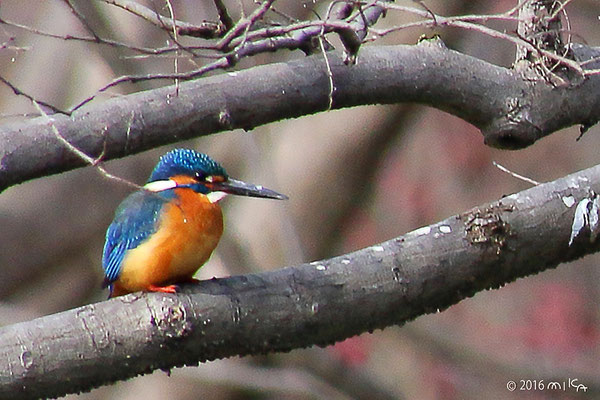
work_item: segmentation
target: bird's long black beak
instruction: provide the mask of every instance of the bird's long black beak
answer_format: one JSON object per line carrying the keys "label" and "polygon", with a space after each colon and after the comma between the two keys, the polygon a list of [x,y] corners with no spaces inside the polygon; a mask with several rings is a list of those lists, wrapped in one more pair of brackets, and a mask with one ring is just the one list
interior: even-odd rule
{"label": "bird's long black beak", "polygon": [[221,182],[212,182],[209,188],[213,191],[221,191],[229,194],[253,197],[266,198],[282,200],[287,200],[288,196],[279,193],[259,185],[255,185],[230,178]]}

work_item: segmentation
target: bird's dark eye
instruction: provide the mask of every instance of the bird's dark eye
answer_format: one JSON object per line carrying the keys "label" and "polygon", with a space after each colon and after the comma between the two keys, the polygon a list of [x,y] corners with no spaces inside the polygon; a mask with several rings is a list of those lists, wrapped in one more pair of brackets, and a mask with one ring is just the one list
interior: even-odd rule
{"label": "bird's dark eye", "polygon": [[210,183],[223,181],[223,177],[222,177],[218,175],[211,175],[204,173],[200,172],[196,172],[194,175],[194,179],[198,182],[205,183]]}
{"label": "bird's dark eye", "polygon": [[206,177],[206,175],[201,172],[195,172],[194,177],[197,181],[204,181]]}

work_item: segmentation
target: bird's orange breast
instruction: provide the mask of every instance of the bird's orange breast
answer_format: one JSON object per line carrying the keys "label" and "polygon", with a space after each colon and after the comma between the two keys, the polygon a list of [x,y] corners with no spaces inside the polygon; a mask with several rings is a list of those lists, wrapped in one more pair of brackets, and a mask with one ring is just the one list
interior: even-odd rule
{"label": "bird's orange breast", "polygon": [[137,247],[128,251],[123,261],[121,273],[115,285],[115,289],[119,292],[132,292],[146,289],[151,286],[163,286],[189,280],[202,265],[206,262],[217,245],[223,231],[223,222],[221,209],[218,204],[210,202],[207,196],[195,192],[187,188],[174,189],[177,197],[163,207],[157,231]]}

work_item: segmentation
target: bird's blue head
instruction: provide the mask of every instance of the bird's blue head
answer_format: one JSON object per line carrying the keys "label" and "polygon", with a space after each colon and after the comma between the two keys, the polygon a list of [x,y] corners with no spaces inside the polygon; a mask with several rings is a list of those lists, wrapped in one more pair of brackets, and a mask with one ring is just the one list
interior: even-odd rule
{"label": "bird's blue head", "polygon": [[[246,196],[279,199],[286,199],[288,197],[261,186],[238,181],[229,177],[223,167],[207,155],[190,149],[175,149],[162,156],[153,171],[145,187],[148,190],[156,192],[178,188],[187,188],[206,195],[212,192],[220,192],[224,197],[224,193]],[[223,198],[217,194],[214,199]]]}
{"label": "bird's blue head", "polygon": [[147,182],[166,180],[174,176],[181,175],[192,177],[198,180],[202,180],[210,176],[220,177],[225,180],[228,176],[224,168],[218,163],[207,155],[190,149],[175,149],[162,156],[153,171]]}

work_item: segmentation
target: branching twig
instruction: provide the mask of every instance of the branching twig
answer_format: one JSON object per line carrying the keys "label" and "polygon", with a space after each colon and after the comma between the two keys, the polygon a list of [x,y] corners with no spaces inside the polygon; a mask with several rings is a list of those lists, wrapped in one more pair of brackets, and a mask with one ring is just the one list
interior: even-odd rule
{"label": "branching twig", "polygon": [[64,146],[71,152],[88,164],[92,166],[100,172],[100,174],[107,178],[124,184],[135,189],[141,190],[143,187],[123,178],[117,176],[110,173],[103,167],[100,164],[103,158],[106,149],[104,148],[101,154],[97,158],[93,158],[72,144],[61,134],[52,120],[40,106],[36,100],[31,99],[32,103],[45,120],[46,120],[55,136],[61,143]]}
{"label": "branching twig", "polygon": [[96,42],[101,42],[102,40],[95,32],[88,22],[84,15],[79,12],[74,6],[71,2],[70,0],[63,0],[63,1],[80,22],[91,35],[92,35]]}
{"label": "branching twig", "polygon": [[206,21],[199,25],[190,24],[182,21],[178,21],[174,19],[163,21],[159,14],[137,2],[126,0],[100,0],[106,3],[123,9],[159,27],[165,27],[169,30],[177,29],[178,34],[207,39],[217,38],[222,34],[222,30],[217,23],[209,22]]}
{"label": "branching twig", "polygon": [[78,41],[92,43],[97,43],[119,48],[125,48],[137,52],[150,55],[153,54],[161,54],[168,51],[172,52],[176,50],[175,48],[163,49],[160,48],[156,49],[136,46],[126,43],[104,38],[79,36],[73,35],[60,35],[34,28],[8,20],[0,18],[0,24],[21,29],[36,35],[56,39],[68,41]]}
{"label": "branching twig", "polygon": [[486,22],[492,20],[518,21],[518,17],[513,17],[514,8],[505,13],[489,15],[470,15],[451,17],[444,17],[436,14],[434,19],[428,11],[422,10],[415,8],[386,3],[381,6],[387,9],[409,12],[424,18],[424,20],[400,25],[390,28],[382,30],[371,29],[371,31],[379,36],[385,36],[397,31],[409,28],[422,27],[451,26],[479,32],[488,36],[509,41],[516,45],[522,46],[528,50],[537,53],[562,64],[575,71],[583,77],[586,73],[577,62],[556,53],[537,47],[532,43],[517,36],[510,35],[506,33],[493,29],[481,24],[481,22]]}
{"label": "branching twig", "polygon": [[[130,76],[124,76],[115,79],[108,84],[98,90],[99,93],[103,92],[113,87],[125,82],[135,83],[141,81],[145,81],[167,79],[169,80],[174,79],[189,80],[203,75],[214,70],[227,68],[230,64],[226,58],[222,58],[210,64],[207,64],[200,68],[189,72],[170,73],[160,74],[154,74]],[[72,112],[77,110],[94,99],[97,96],[94,94],[73,107],[71,111]]]}
{"label": "branching twig", "polygon": [[258,8],[253,11],[247,18],[243,18],[238,21],[225,35],[216,45],[215,47],[220,50],[227,51],[230,49],[230,45],[233,40],[238,37],[244,37],[245,35],[255,23],[263,17],[275,0],[264,0]]}
{"label": "branching twig", "polygon": [[219,19],[224,28],[223,32],[228,32],[235,25],[225,5],[222,0],[213,0],[218,13]]}
{"label": "branching twig", "polygon": [[5,78],[0,75],[0,81],[10,88],[17,96],[22,96],[28,99],[34,103],[34,104],[38,104],[46,107],[51,110],[55,113],[58,113],[66,115],[70,115],[70,113],[62,110],[48,103],[44,102],[40,100],[37,100],[32,96],[24,92],[18,88]]}
{"label": "branching twig", "polygon": [[[99,92],[123,83],[162,79],[184,80],[197,78],[217,69],[226,69],[237,63],[240,59],[276,49],[304,49],[311,40],[325,41],[324,36],[332,32],[339,34],[346,49],[349,62],[355,58],[362,41],[372,41],[374,37],[382,37],[404,29],[419,27],[455,27],[475,31],[493,37],[508,41],[568,67],[577,72],[580,76],[593,74],[598,71],[584,71],[578,63],[564,56],[537,47],[534,42],[483,25],[490,21],[499,20],[517,23],[518,17],[514,15],[521,10],[526,1],[522,1],[510,10],[501,13],[485,15],[466,15],[451,17],[445,17],[436,14],[429,8],[418,8],[399,5],[384,0],[371,0],[340,5],[335,13],[330,13],[335,2],[330,3],[328,17],[324,20],[294,22],[281,26],[270,26],[254,29],[257,24],[272,7],[275,0],[262,1],[247,17],[242,17],[237,23],[233,23],[223,3],[219,0],[214,1],[221,20],[220,24],[214,24],[210,29],[216,36],[215,25],[229,26],[224,36],[216,42],[202,45],[183,46],[177,42],[177,35],[182,33],[182,28],[191,29],[195,28],[173,18],[162,18],[159,13],[130,0],[101,0],[104,2],[121,8],[138,16],[167,31],[177,46],[152,49],[140,48],[104,39],[97,36],[90,38],[54,35],[29,28],[31,32],[64,39],[73,39],[98,42],[115,46],[128,47],[133,51],[154,55],[183,51],[189,52],[193,57],[202,57],[216,59],[191,71],[167,73],[122,76],[102,87]],[[385,29],[368,28],[379,19],[384,10],[413,14],[423,19]],[[91,96],[72,109],[77,109],[95,97]],[[340,19],[331,19],[330,15],[340,16]],[[369,32],[374,35],[370,39],[365,38]],[[196,50],[205,50],[201,55]],[[354,15],[348,15],[354,9]],[[11,23],[14,26],[25,27]]]}

